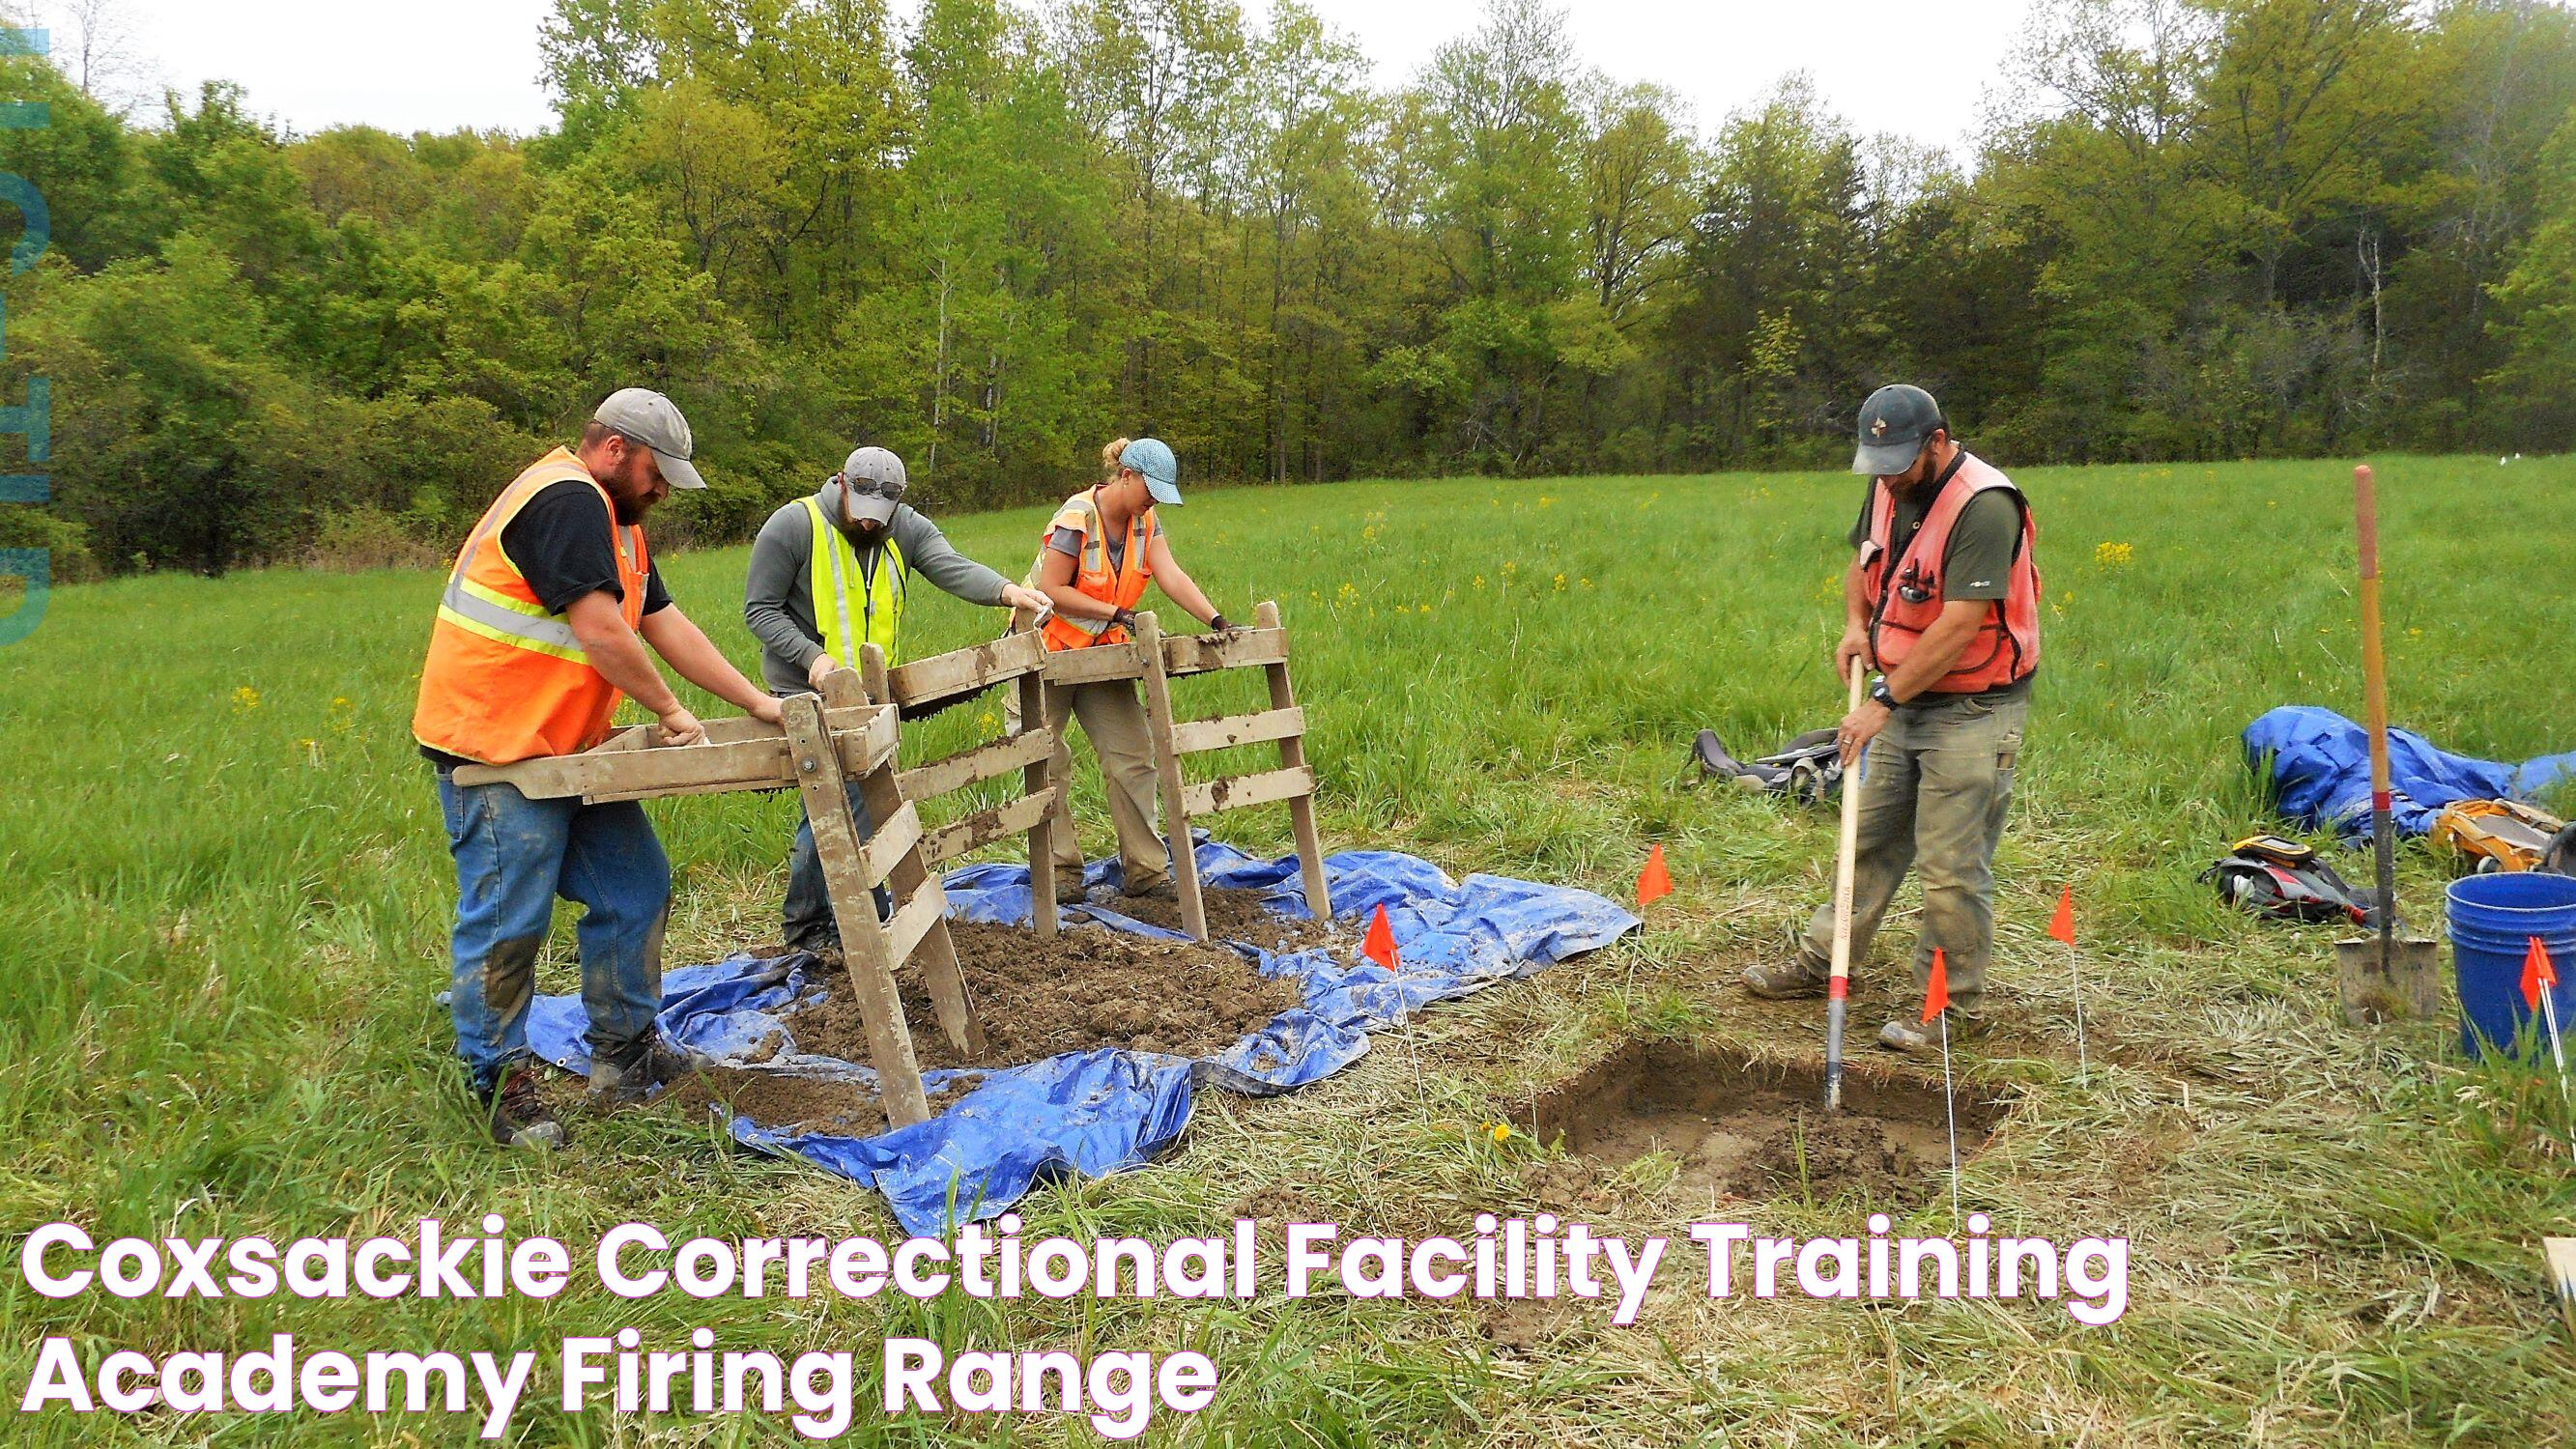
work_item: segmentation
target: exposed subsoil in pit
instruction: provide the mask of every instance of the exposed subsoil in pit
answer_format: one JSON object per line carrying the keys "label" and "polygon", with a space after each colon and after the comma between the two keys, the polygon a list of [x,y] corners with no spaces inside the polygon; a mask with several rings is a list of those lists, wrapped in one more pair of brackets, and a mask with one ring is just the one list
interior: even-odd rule
{"label": "exposed subsoil in pit", "polygon": [[[890,1126],[881,1096],[861,1083],[764,1071],[719,1067],[704,1070],[666,1088],[653,1099],[655,1105],[674,1109],[689,1121],[703,1121],[711,1106],[723,1106],[771,1130],[826,1134],[863,1138],[883,1132]],[[974,1084],[970,1081],[952,1084],[928,1094],[929,1110],[935,1116]]]}
{"label": "exposed subsoil in pit", "polygon": [[[987,1035],[987,1052],[969,1060],[942,1033],[917,956],[900,981],[904,1009],[920,1067],[990,1067],[1025,1063],[1061,1053],[1107,1047],[1196,1057],[1220,1050],[1301,1001],[1294,982],[1261,976],[1247,959],[1222,945],[1152,940],[1091,925],[1067,927],[1048,943],[1024,927],[950,921],[967,993]],[[800,1051],[864,1063],[872,1059],[854,993],[837,960],[829,960],[816,974],[827,999],[795,1014],[788,1022]]]}
{"label": "exposed subsoil in pit", "polygon": [[[1212,941],[1239,940],[1276,953],[1294,952],[1328,944],[1334,935],[1329,927],[1310,918],[1282,916],[1266,908],[1260,890],[1240,888],[1208,888],[1201,891],[1205,919]],[[1111,894],[1098,903],[1105,909],[1151,925],[1184,932],[1179,902]]]}
{"label": "exposed subsoil in pit", "polygon": [[[1882,1209],[1921,1205],[1943,1191],[1950,1145],[1940,1079],[1863,1060],[1846,1062],[1841,1112],[1826,1111],[1821,1067],[1757,1063],[1734,1051],[1673,1041],[1630,1041],[1593,1066],[1538,1096],[1518,1112],[1543,1141],[1557,1140],[1579,1162],[1553,1162],[1534,1169],[1527,1181],[1542,1197],[1572,1207],[1599,1207],[1624,1176],[1653,1187],[1665,1178],[1661,1171],[1631,1173],[1641,1159],[1658,1153],[1675,1160],[1672,1191],[1688,1199],[1833,1198],[1853,1194]],[[1956,1105],[1961,1160],[1985,1145],[2009,1105],[1991,1088],[1961,1084]]]}

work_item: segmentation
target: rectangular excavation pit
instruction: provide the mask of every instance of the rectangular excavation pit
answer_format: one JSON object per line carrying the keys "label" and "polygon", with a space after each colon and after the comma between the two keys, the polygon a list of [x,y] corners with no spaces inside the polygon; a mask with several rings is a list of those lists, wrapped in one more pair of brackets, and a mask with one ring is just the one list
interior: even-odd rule
{"label": "rectangular excavation pit", "polygon": [[[1760,1062],[1737,1050],[1672,1040],[1629,1040],[1591,1066],[1533,1098],[1517,1115],[1542,1141],[1559,1143],[1577,1162],[1553,1167],[1545,1182],[1578,1197],[1616,1177],[1689,1199],[1814,1200],[1858,1198],[1874,1209],[1902,1212],[1946,1193],[1949,1143],[1940,1075],[1862,1058],[1846,1061],[1841,1113],[1826,1112],[1822,1065]],[[1960,1084],[1955,1105],[1962,1163],[1990,1139],[2010,1106],[1997,1088]],[[1641,1171],[1639,1164],[1656,1153],[1668,1158]]]}

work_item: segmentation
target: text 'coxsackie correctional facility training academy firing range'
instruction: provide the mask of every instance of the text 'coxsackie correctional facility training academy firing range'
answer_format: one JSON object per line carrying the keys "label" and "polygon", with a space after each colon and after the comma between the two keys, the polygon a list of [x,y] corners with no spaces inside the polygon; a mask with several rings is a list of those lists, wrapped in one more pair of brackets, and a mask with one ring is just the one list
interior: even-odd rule
{"label": "text 'coxsackie correctional facility training academy firing range'", "polygon": [[[957,507],[896,383],[833,424],[822,456],[767,450],[738,532],[664,536],[723,471],[710,417],[754,418],[788,395],[583,371],[548,444],[455,458],[480,516],[439,516],[438,563],[56,580],[28,568],[0,660],[0,825],[6,1355],[10,1443],[969,1443],[2116,1444],[2576,1443],[2576,694],[2563,621],[2576,461],[2534,454],[2041,465],[1971,429],[1946,370],[1894,345],[1803,403],[1831,470],[1307,481],[1210,466],[1169,403],[1101,414],[1020,507]],[[577,102],[566,130],[632,125],[651,167],[711,169],[683,208],[746,205],[708,141]],[[145,447],[119,454],[181,509],[228,510],[225,479]],[[929,438],[1042,403],[938,383]],[[70,377],[5,413],[41,468]],[[944,291],[918,347],[957,374]],[[134,329],[229,326],[136,303]],[[247,387],[210,343],[191,386]],[[535,224],[626,235],[605,211]]]}

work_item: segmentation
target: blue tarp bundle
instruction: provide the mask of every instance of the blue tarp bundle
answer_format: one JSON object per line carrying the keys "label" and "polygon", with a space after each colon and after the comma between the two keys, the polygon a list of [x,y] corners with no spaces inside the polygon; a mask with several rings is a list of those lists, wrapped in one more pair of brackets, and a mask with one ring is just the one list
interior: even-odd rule
{"label": "blue tarp bundle", "polygon": [[[2267,712],[2246,728],[2243,738],[2250,766],[2261,772],[2268,757],[2281,813],[2305,829],[2327,828],[2349,836],[2368,829],[2371,789],[2367,731],[2333,711],[2311,706],[2284,706]],[[2576,753],[2540,756],[2516,767],[2444,752],[2416,733],[2392,728],[2389,735],[2393,819],[2400,834],[2427,834],[2441,808],[2463,799],[2530,798],[2562,777],[2576,777]]]}
{"label": "blue tarp bundle", "polygon": [[[868,1138],[775,1132],[737,1115],[730,1128],[735,1139],[770,1152],[794,1153],[884,1192],[907,1233],[938,1233],[954,1221],[998,1215],[1046,1173],[1068,1169],[1096,1176],[1143,1163],[1180,1136],[1199,1082],[1257,1096],[1287,1091],[1339,1071],[1368,1050],[1370,1033],[1430,1001],[1461,997],[1607,944],[1640,924],[1634,915],[1597,893],[1480,874],[1455,883],[1429,862],[1397,852],[1354,851],[1324,861],[1336,915],[1362,921],[1383,903],[1398,947],[1400,977],[1356,956],[1345,962],[1324,949],[1277,954],[1229,941],[1268,974],[1296,979],[1303,1001],[1213,1057],[1197,1059],[1102,1048],[985,1072],[926,1071],[923,1082],[933,1092],[960,1080],[972,1085],[931,1120]],[[796,1049],[793,1012],[816,997],[807,955],[765,959],[744,956],[666,973],[662,1030],[726,1064],[741,1065],[776,1036],[787,1044],[756,1069],[874,1083],[868,1067]],[[1205,840],[1195,850],[1202,881],[1209,886],[1255,889],[1283,916],[1307,918],[1295,857],[1266,862]],[[943,878],[954,917],[1026,925],[1032,899],[1025,867],[990,865],[962,869]],[[587,1073],[586,1015],[577,995],[537,999],[527,1033],[536,1053],[570,1070]],[[1066,908],[1061,921],[1171,939],[1186,938],[1117,913],[1109,905]],[[1095,886],[1116,869],[1106,861],[1091,867]]]}

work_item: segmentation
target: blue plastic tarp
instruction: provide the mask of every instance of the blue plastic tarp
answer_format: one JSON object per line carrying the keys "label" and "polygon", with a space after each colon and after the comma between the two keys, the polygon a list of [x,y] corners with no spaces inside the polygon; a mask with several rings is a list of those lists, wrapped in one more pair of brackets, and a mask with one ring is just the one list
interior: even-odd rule
{"label": "blue plastic tarp", "polygon": [[[2259,772],[2269,764],[2281,814],[2305,829],[2331,828],[2348,836],[2368,829],[2371,785],[2367,732],[2340,714],[2316,706],[2284,706],[2267,712],[2246,728],[2243,739],[2250,765]],[[2543,756],[2512,766],[2445,752],[2414,732],[2392,728],[2389,734],[2393,821],[2401,834],[2427,834],[2441,808],[2463,799],[2530,798],[2562,778],[2576,777],[2576,752]]]}
{"label": "blue plastic tarp", "polygon": [[[1597,893],[1480,874],[1457,883],[1427,861],[1395,852],[1355,851],[1327,857],[1325,867],[1336,916],[1355,924],[1385,905],[1401,972],[1391,972],[1358,956],[1355,945],[1278,954],[1230,941],[1264,973],[1296,980],[1302,1002],[1209,1058],[1099,1048],[983,1072],[927,1071],[926,1088],[963,1087],[932,1120],[866,1138],[775,1131],[737,1115],[729,1125],[735,1139],[761,1150],[797,1155],[884,1192],[907,1233],[939,1233],[955,1222],[998,1215],[1048,1174],[1067,1170],[1096,1176],[1145,1162],[1181,1135],[1200,1083],[1256,1096],[1284,1092],[1333,1074],[1366,1053],[1372,1033],[1430,1002],[1465,996],[1607,944],[1639,925],[1636,916]],[[868,1066],[803,1052],[794,1041],[794,1016],[823,990],[807,974],[813,958],[799,953],[767,960],[744,956],[666,973],[662,1031],[729,1066],[874,1083]],[[1205,885],[1262,890],[1268,907],[1287,917],[1308,918],[1295,857],[1263,862],[1219,843],[1200,841],[1195,856]],[[952,872],[943,879],[953,917],[1018,925],[1031,921],[1026,868],[990,864]],[[585,1015],[577,995],[541,997],[532,1006],[528,1040],[540,1057],[586,1074]],[[1102,904],[1064,908],[1061,925],[1183,939]],[[1114,881],[1114,862],[1091,867],[1091,884]]]}

